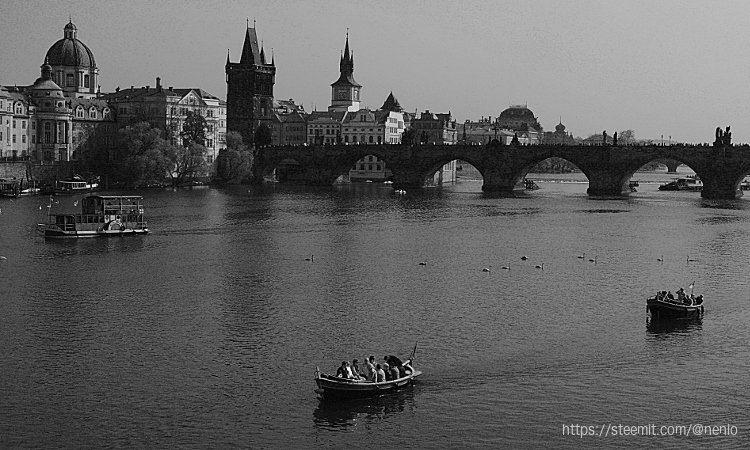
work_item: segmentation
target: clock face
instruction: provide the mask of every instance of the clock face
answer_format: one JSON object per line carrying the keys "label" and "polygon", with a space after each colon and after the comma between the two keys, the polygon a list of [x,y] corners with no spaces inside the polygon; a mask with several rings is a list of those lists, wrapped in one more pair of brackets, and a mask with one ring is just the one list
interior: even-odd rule
{"label": "clock face", "polygon": [[344,100],[347,99],[347,91],[345,90],[337,90],[336,94],[336,98],[340,100]]}

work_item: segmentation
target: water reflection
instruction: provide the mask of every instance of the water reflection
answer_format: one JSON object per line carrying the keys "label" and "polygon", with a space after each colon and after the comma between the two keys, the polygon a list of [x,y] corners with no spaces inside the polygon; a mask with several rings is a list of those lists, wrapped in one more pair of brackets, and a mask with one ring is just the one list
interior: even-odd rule
{"label": "water reflection", "polygon": [[671,333],[679,334],[683,334],[697,331],[702,329],[702,317],[692,319],[659,320],[648,318],[646,325],[647,333],[654,336],[667,335]]}
{"label": "water reflection", "polygon": [[415,389],[410,389],[372,398],[329,401],[320,401],[318,406],[313,413],[313,423],[316,428],[332,431],[344,431],[361,423],[369,423],[382,420],[394,414],[398,414],[407,411],[412,412],[416,410],[415,400]]}

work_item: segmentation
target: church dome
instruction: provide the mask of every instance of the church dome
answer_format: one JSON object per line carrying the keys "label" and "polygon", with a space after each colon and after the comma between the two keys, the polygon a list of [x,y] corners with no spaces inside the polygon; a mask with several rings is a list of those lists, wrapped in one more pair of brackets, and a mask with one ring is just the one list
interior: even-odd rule
{"label": "church dome", "polygon": [[560,122],[559,124],[555,126],[555,128],[556,132],[561,133],[565,132],[566,127]]}
{"label": "church dome", "polygon": [[538,122],[532,111],[524,105],[515,105],[503,110],[498,117],[497,121],[500,126],[513,130],[519,130],[527,131],[531,129],[538,131],[542,131],[541,126]]}
{"label": "church dome", "polygon": [[532,111],[525,106],[511,106],[500,113],[499,119],[501,120],[505,119],[514,120],[525,120],[533,123],[536,119]]}
{"label": "church dome", "polygon": [[79,67],[96,68],[95,60],[92,52],[84,43],[77,39],[77,27],[70,21],[64,28],[64,38],[59,40],[50,47],[46,55],[47,60],[51,66],[66,66]]}

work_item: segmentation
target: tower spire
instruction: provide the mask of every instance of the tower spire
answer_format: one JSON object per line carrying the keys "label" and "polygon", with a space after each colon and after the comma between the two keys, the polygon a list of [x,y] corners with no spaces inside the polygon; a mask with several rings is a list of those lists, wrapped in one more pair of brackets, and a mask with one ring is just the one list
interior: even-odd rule
{"label": "tower spire", "polygon": [[[241,56],[240,61],[241,64],[256,64],[256,57],[259,57],[260,52],[258,46],[257,40],[257,36],[254,28],[248,28],[246,29],[246,33]],[[249,25],[249,19],[247,19],[248,23]]]}

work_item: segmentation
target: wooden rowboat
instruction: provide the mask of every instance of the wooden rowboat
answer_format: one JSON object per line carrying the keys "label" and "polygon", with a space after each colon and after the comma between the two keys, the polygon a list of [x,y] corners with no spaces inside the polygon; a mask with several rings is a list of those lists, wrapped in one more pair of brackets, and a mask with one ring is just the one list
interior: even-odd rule
{"label": "wooden rowboat", "polygon": [[342,399],[367,397],[376,396],[399,390],[399,389],[413,385],[414,381],[422,372],[414,369],[411,365],[411,360],[407,360],[403,365],[406,370],[406,374],[398,379],[381,382],[357,381],[334,376],[323,373],[316,367],[315,381],[318,387],[315,391],[320,395],[321,399],[327,399],[338,398]]}
{"label": "wooden rowboat", "polygon": [[683,302],[672,300],[661,294],[647,298],[647,311],[650,312],[652,318],[657,319],[664,319],[668,320],[675,319],[691,319],[700,317],[703,313],[704,309],[702,296],[691,298],[689,304]]}

